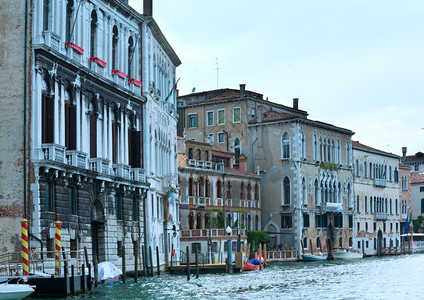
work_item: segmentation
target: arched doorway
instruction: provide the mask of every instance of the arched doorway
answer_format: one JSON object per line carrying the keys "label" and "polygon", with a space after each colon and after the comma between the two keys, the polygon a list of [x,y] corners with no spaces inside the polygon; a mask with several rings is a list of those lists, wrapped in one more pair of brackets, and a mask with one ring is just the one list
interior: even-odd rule
{"label": "arched doorway", "polygon": [[96,257],[98,262],[106,260],[104,249],[106,249],[105,244],[105,220],[104,216],[103,205],[98,198],[94,203],[92,207],[91,229],[92,245],[92,254],[93,258]]}

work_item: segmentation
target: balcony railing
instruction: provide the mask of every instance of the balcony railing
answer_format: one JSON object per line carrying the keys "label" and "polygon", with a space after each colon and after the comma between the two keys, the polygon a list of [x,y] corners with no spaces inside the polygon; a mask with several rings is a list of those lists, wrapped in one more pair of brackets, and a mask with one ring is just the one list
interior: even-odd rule
{"label": "balcony railing", "polygon": [[382,212],[375,212],[375,219],[378,220],[382,220],[384,221],[388,219],[388,213]]}
{"label": "balcony railing", "polygon": [[110,161],[106,159],[100,158],[90,158],[89,161],[89,169],[93,171],[95,171],[99,173],[108,175],[110,174],[110,170],[109,165]]}
{"label": "balcony railing", "polygon": [[130,173],[130,179],[133,180],[137,181],[144,182],[146,181],[146,177],[145,170],[141,168],[131,168]]}
{"label": "balcony railing", "polygon": [[65,163],[65,147],[57,144],[42,144],[42,150],[44,154],[44,158],[45,160],[49,160],[61,163]]}
{"label": "balcony railing", "polygon": [[67,150],[66,153],[67,164],[73,166],[80,168],[86,169],[87,167],[87,153],[75,150]]}
{"label": "balcony railing", "polygon": [[[190,230],[182,230],[181,233],[182,238],[199,238],[218,237],[228,237],[228,235],[225,231],[224,229],[194,229]],[[236,234],[240,234],[240,236],[246,236],[247,232],[246,229],[236,229],[232,229],[232,233],[229,235],[233,237],[238,235]]]}
{"label": "balcony railing", "polygon": [[326,202],[325,205],[324,209],[327,211],[334,212],[342,212],[343,210],[343,205],[342,203],[338,203]]}
{"label": "balcony railing", "polygon": [[387,180],[385,179],[374,178],[374,182],[375,186],[380,187],[386,187],[387,185]]}
{"label": "balcony railing", "polygon": [[188,166],[190,167],[194,167],[212,169],[224,171],[224,164],[222,163],[216,163],[208,161],[198,160],[193,159],[189,159],[188,162]]}
{"label": "balcony railing", "polygon": [[113,172],[115,176],[120,177],[126,179],[130,179],[130,167],[129,165],[119,164],[113,164],[112,166]]}

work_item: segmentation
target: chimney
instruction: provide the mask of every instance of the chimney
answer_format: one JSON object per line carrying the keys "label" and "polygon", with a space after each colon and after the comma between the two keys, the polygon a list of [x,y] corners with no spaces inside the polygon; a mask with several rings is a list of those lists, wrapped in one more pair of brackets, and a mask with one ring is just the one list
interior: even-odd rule
{"label": "chimney", "polygon": [[298,110],[298,105],[299,99],[297,98],[293,98],[293,109]]}
{"label": "chimney", "polygon": [[247,172],[247,156],[245,154],[241,154],[239,157],[239,171],[243,172]]}
{"label": "chimney", "polygon": [[152,16],[152,1],[154,0],[144,0],[143,3],[143,14],[146,16]]}
{"label": "chimney", "polygon": [[402,147],[402,161],[405,161],[406,159],[407,147]]}
{"label": "chimney", "polygon": [[243,84],[240,84],[240,98],[243,98],[245,95],[245,86],[247,85]]}

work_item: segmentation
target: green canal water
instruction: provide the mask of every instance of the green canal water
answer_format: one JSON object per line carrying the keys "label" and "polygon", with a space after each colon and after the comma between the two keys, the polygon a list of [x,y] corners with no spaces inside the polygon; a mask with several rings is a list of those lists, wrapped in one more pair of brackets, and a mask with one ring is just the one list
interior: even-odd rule
{"label": "green canal water", "polygon": [[126,284],[119,283],[107,286],[100,286],[89,294],[78,297],[70,297],[61,299],[186,299],[374,299],[424,299],[424,254],[416,254],[385,257],[377,257],[345,261],[306,262],[272,263],[263,271],[247,272],[238,274],[202,275],[196,280],[194,276],[188,282],[186,276],[164,275],[139,279],[139,283],[135,284],[133,279],[128,278]]}

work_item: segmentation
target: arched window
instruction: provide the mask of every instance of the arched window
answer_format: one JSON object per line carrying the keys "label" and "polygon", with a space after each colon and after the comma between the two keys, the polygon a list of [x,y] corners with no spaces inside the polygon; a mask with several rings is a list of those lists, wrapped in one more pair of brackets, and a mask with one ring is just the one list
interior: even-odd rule
{"label": "arched window", "polygon": [[389,181],[392,181],[392,168],[393,167],[389,166]]}
{"label": "arched window", "polygon": [[360,198],[358,194],[357,197],[357,202],[356,200],[357,204],[356,202],[357,209],[357,213],[361,212],[360,211]]}
{"label": "arched window", "polygon": [[228,199],[232,199],[232,186],[230,181],[227,181],[226,192],[227,196],[225,197]]}
{"label": "arched window", "polygon": [[365,209],[365,213],[368,213],[368,203],[367,196],[365,196],[364,201]]}
{"label": "arched window", "polygon": [[71,92],[67,90],[65,90],[65,126],[65,147],[69,150],[76,150],[76,106],[71,96]]}
{"label": "arched window", "polygon": [[189,229],[190,230],[194,229],[194,217],[192,212],[191,212],[188,217],[188,221]]}
{"label": "arched window", "polygon": [[305,178],[303,178],[302,183],[302,195],[303,205],[307,205],[308,204],[307,197],[307,189],[306,185]]}
{"label": "arched window", "polygon": [[319,193],[318,182],[319,181],[315,180],[314,187],[314,201],[316,202],[312,204],[315,205],[313,204],[318,205],[319,205],[320,201],[319,203]]}
{"label": "arched window", "polygon": [[283,181],[283,204],[286,205],[290,205],[291,201],[290,189],[290,179],[287,177],[285,177]]}
{"label": "arched window", "polygon": [[127,59],[128,71],[128,78],[131,78],[133,71],[132,73],[133,65],[133,60],[132,62],[134,51],[134,42],[132,36],[130,36],[128,40],[128,50],[127,55],[128,55]]}
{"label": "arched window", "polygon": [[259,201],[259,185],[257,184],[255,184],[255,191],[254,200]]}
{"label": "arched window", "polygon": [[339,237],[339,247],[342,248],[343,248],[343,241],[342,237]]}
{"label": "arched window", "polygon": [[354,206],[353,205],[352,201],[351,188],[350,184],[349,182],[347,189],[348,205],[350,207]]}
{"label": "arched window", "polygon": [[255,217],[255,230],[258,231],[260,230],[259,223],[259,218],[257,214]]}
{"label": "arched window", "polygon": [[282,149],[281,158],[284,159],[289,159],[290,157],[290,140],[289,135],[286,131],[282,136],[282,142],[281,140]]}
{"label": "arched window", "polygon": [[220,180],[218,180],[217,183],[216,188],[217,186],[217,198],[222,198],[222,184]]}
{"label": "arched window", "polygon": [[240,199],[244,200],[245,199],[244,194],[244,182],[241,182],[240,189]]}
{"label": "arched window", "polygon": [[302,131],[301,136],[301,158],[306,158],[306,154],[305,141],[305,135]]}
{"label": "arched window", "polygon": [[206,228],[211,228],[210,219],[209,220],[209,215],[210,214],[206,213],[204,219],[205,228],[208,229]]}
{"label": "arched window", "polygon": [[367,163],[365,160],[364,165],[364,177],[367,178]]}
{"label": "arched window", "polygon": [[198,196],[200,197],[204,197],[204,181],[203,177],[201,177],[198,182]]}
{"label": "arched window", "polygon": [[393,213],[392,200],[390,197],[390,212],[391,216]]}
{"label": "arched window", "polygon": [[397,216],[398,213],[398,199],[395,199],[395,212]]}
{"label": "arched window", "polygon": [[117,69],[118,67],[118,38],[119,40],[118,33],[118,29],[116,25],[113,27],[112,46],[112,70]]}
{"label": "arched window", "polygon": [[202,224],[201,220],[202,222],[201,214],[199,213],[197,213],[196,224],[196,229],[202,229]]}
{"label": "arched window", "polygon": [[240,141],[238,137],[236,137],[233,142],[234,154],[234,159],[233,161],[235,165],[238,165],[239,163],[239,157],[241,153],[241,148]]}
{"label": "arched window", "polygon": [[337,163],[340,164],[341,164],[341,151],[340,142],[341,141],[337,140]]}
{"label": "arched window", "polygon": [[317,249],[321,249],[321,246],[320,237],[317,237],[316,240],[316,247]]}
{"label": "arched window", "polygon": [[232,225],[232,217],[231,213],[228,213],[227,215],[226,222],[226,226],[228,226],[232,227],[233,223]]}
{"label": "arched window", "polygon": [[96,57],[96,41],[97,27],[97,23],[98,19],[97,18],[97,14],[95,10],[93,10],[91,14],[90,34],[90,57]]}
{"label": "arched window", "polygon": [[346,164],[349,165],[350,165],[351,161],[350,163],[350,146],[349,142],[346,142]]}
{"label": "arched window", "polygon": [[356,159],[356,176],[359,177],[359,161],[360,160]]}
{"label": "arched window", "polygon": [[352,247],[353,245],[353,241],[352,237],[349,237],[349,247]]}
{"label": "arched window", "polygon": [[247,220],[248,218],[247,223],[247,230],[250,231],[251,231],[251,216],[249,213]]}
{"label": "arched window", "polygon": [[205,197],[210,197],[210,183],[208,179],[206,179],[205,182]]}
{"label": "arched window", "polygon": [[241,220],[240,225],[241,229],[244,229],[245,227],[245,217],[244,212],[241,216]]}
{"label": "arched window", "polygon": [[304,249],[308,249],[308,241],[307,237],[304,237],[303,240],[303,247]]}
{"label": "arched window", "polygon": [[203,153],[203,160],[205,161],[209,161],[209,154],[208,150],[205,150]]}
{"label": "arched window", "polygon": [[201,160],[201,151],[202,150],[198,149],[197,148],[196,153],[195,159],[197,160]]}
{"label": "arched window", "polygon": [[188,190],[188,194],[189,196],[193,196],[194,195],[193,191],[194,189],[193,178],[189,178]]}
{"label": "arched window", "polygon": [[251,186],[250,181],[247,186],[247,200],[251,200]]}
{"label": "arched window", "polygon": [[188,150],[188,159],[193,159],[193,150],[194,149],[190,148]]}
{"label": "arched window", "polygon": [[317,155],[317,138],[315,134],[313,137],[313,157],[314,161],[317,161],[318,160]]}

